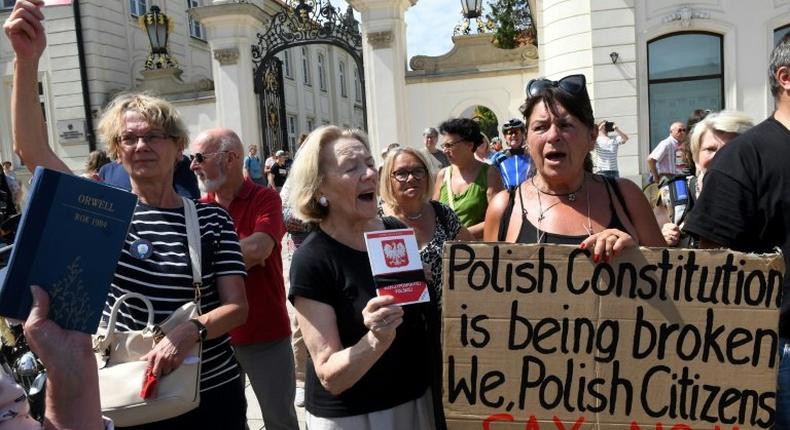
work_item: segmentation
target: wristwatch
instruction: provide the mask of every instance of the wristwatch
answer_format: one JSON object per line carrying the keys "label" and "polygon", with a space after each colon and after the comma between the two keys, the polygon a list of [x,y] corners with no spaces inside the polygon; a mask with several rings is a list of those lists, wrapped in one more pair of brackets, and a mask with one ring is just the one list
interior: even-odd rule
{"label": "wristwatch", "polygon": [[198,330],[198,333],[201,341],[206,341],[208,333],[207,329],[204,324],[202,324],[199,320],[195,319],[190,319],[189,321],[195,325]]}

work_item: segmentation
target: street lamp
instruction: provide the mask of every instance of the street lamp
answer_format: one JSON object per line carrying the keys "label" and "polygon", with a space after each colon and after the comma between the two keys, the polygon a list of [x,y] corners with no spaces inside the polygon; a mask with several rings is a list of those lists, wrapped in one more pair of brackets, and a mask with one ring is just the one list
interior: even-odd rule
{"label": "street lamp", "polygon": [[482,14],[482,0],[461,0],[461,4],[463,12],[463,16],[468,19],[472,19],[480,17]]}
{"label": "street lamp", "polygon": [[143,27],[147,34],[151,48],[151,51],[146,61],[145,69],[148,70],[177,67],[175,62],[170,56],[167,47],[169,33],[171,29],[172,22],[168,16],[162,12],[158,6],[153,5],[148,13],[140,17],[141,27]]}

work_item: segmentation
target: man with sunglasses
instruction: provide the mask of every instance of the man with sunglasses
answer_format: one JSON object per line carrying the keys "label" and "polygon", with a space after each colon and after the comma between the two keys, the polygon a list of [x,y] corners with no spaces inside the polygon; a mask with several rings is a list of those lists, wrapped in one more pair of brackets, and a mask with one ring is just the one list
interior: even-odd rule
{"label": "man with sunglasses", "polygon": [[281,199],[276,190],[256,184],[250,177],[243,176],[244,147],[236,133],[227,129],[212,129],[202,133],[189,145],[193,155],[191,167],[205,187],[207,192],[204,202],[218,204],[227,210],[233,221],[247,270],[245,285],[249,311],[246,323],[230,331],[231,342],[243,371],[249,379],[258,401],[266,429],[288,430],[297,429],[298,424],[294,407],[295,387],[294,359],[291,344],[290,322],[286,307],[281,243],[285,232]]}
{"label": "man with sunglasses", "polygon": [[531,165],[531,160],[528,152],[524,148],[526,129],[524,122],[514,117],[502,126],[502,132],[509,146],[506,151],[493,154],[492,160],[499,170],[504,186],[508,189],[513,189],[522,183],[528,176]]}
{"label": "man with sunglasses", "polygon": [[686,140],[687,130],[685,123],[677,121],[672,123],[670,130],[670,135],[659,143],[649,155],[647,160],[647,164],[651,177],[651,182],[658,182],[663,177],[674,177],[677,173],[676,158],[676,154]]}

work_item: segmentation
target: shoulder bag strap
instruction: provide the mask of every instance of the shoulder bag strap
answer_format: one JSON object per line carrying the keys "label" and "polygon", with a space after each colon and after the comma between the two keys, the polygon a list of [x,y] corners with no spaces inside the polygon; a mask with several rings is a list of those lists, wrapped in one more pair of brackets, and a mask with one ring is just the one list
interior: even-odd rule
{"label": "shoulder bag strap", "polygon": [[455,210],[454,201],[454,197],[452,189],[451,180],[452,168],[452,164],[448,166],[444,176],[445,182],[448,198],[448,206],[453,210]]}
{"label": "shoulder bag strap", "polygon": [[630,223],[633,225],[633,220],[630,211],[620,190],[618,184],[616,180],[610,177],[605,176],[601,176],[605,181],[608,188],[612,190]]}
{"label": "shoulder bag strap", "polygon": [[[188,245],[192,269],[193,283],[195,290],[195,302],[199,304],[201,299],[201,293],[202,279],[200,235],[197,212],[196,207],[194,202],[186,197],[182,197],[184,204],[185,223],[187,231]],[[200,310],[200,306],[198,306],[198,311]]]}

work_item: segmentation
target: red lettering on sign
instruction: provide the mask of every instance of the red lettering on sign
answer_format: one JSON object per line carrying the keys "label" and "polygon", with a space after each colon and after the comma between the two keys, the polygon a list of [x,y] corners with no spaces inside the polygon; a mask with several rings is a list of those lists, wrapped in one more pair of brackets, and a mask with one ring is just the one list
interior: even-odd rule
{"label": "red lettering on sign", "polygon": [[512,415],[505,413],[500,414],[495,414],[490,416],[484,420],[483,425],[483,430],[490,430],[491,423],[497,421],[508,421],[512,422],[514,419]]}

